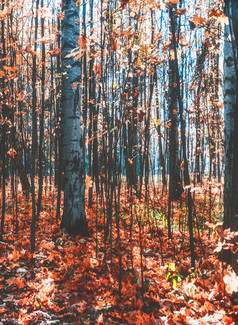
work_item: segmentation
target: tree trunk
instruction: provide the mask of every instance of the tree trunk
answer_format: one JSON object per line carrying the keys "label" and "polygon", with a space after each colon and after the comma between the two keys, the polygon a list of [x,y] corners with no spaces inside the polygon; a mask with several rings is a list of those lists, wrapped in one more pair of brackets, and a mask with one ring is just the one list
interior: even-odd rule
{"label": "tree trunk", "polygon": [[85,189],[84,170],[83,143],[83,132],[81,106],[81,96],[82,92],[79,86],[81,71],[80,66],[80,62],[71,57],[66,57],[78,46],[79,31],[79,27],[77,23],[79,20],[79,12],[75,1],[71,0],[64,0],[63,3],[64,18],[62,22],[62,101],[63,135],[63,147],[64,183],[64,209],[61,227],[66,229],[67,233],[87,235],[87,225],[85,213],[85,202],[84,193]]}
{"label": "tree trunk", "polygon": [[[238,112],[237,111],[237,82],[236,53],[235,45],[228,40],[230,33],[230,27],[226,25],[225,30],[224,59],[224,121],[225,143],[224,163],[225,167],[224,172],[224,223],[223,225],[224,229],[231,228],[232,231],[238,231],[237,204],[237,191],[238,187],[237,176],[237,154],[237,134],[238,130],[237,119]],[[222,258],[222,259],[233,265],[234,270],[238,273],[238,265],[234,254],[228,254],[225,250]]]}
{"label": "tree trunk", "polygon": [[31,253],[34,253],[35,249],[35,242],[36,222],[36,202],[35,183],[36,169],[35,162],[36,158],[37,138],[37,117],[36,110],[37,100],[36,83],[37,65],[36,56],[37,46],[38,24],[38,16],[39,0],[37,0],[36,4],[35,23],[35,41],[33,58],[32,77],[32,150],[31,157],[32,161],[31,180],[32,207],[31,233]]}
{"label": "tree trunk", "polygon": [[[175,60],[170,58],[169,63],[169,117],[170,121],[169,138],[169,196],[172,201],[179,200],[183,192],[183,189],[180,174],[179,146],[178,123],[178,105],[177,86]],[[170,19],[173,20],[176,31],[177,31],[176,22],[175,18],[172,17],[173,13],[172,8],[170,11]],[[173,44],[171,44],[171,55],[174,53]],[[177,42],[174,39],[173,42]]]}

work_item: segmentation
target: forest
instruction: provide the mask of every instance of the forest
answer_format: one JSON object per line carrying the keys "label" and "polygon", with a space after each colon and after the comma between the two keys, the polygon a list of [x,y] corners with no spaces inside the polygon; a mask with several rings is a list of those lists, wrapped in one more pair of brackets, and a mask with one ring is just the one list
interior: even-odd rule
{"label": "forest", "polygon": [[209,324],[238,325],[238,81],[238,0],[0,0],[0,277],[0,325],[51,324],[129,324],[133,325],[174,324],[204,325]]}

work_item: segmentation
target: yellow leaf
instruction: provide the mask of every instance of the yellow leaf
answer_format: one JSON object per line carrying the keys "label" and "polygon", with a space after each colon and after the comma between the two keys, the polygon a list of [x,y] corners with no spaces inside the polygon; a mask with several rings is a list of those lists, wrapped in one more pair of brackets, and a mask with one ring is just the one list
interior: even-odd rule
{"label": "yellow leaf", "polygon": [[174,272],[175,270],[175,263],[169,263],[169,266],[168,266],[170,270]]}
{"label": "yellow leaf", "polygon": [[177,281],[174,277],[172,281],[173,283],[173,289],[176,290],[177,286]]}

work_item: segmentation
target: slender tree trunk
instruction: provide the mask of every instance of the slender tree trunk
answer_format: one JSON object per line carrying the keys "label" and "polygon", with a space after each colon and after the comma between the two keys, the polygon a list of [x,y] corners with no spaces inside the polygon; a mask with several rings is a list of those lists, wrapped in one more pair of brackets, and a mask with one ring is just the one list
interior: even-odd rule
{"label": "slender tree trunk", "polygon": [[[169,196],[171,200],[179,200],[183,192],[183,189],[180,174],[179,145],[178,126],[178,93],[177,89],[178,87],[176,77],[176,70],[175,63],[176,65],[175,59],[170,59],[169,62],[169,115],[170,122],[169,137],[169,191],[170,195]],[[170,11],[170,19],[173,20],[173,24],[176,34],[177,28],[175,18],[172,16],[176,7],[173,7]],[[174,44],[172,44],[171,47],[171,55],[175,56],[174,49]],[[177,40],[173,39],[173,43]]]}
{"label": "slender tree trunk", "polygon": [[[42,46],[42,72],[41,81],[42,85],[41,94],[41,108],[40,125],[40,129],[39,150],[39,189],[38,193],[37,212],[37,218],[39,218],[41,207],[42,198],[43,182],[43,153],[44,147],[43,149],[44,131],[44,122],[45,102],[45,45],[43,41]],[[42,39],[44,36],[44,17],[42,17],[41,20],[41,33]],[[44,6],[44,0],[41,0],[41,8],[45,7]]]}
{"label": "slender tree trunk", "polygon": [[[57,186],[57,200],[56,217],[57,221],[60,217],[61,195],[63,179],[62,171],[63,169],[63,149],[62,138],[61,119],[62,115],[61,113],[60,100],[59,96],[56,96],[56,105],[57,127],[57,132],[56,139],[55,138],[56,145],[55,146],[56,150],[55,154],[57,163],[57,172],[55,172],[55,177],[57,178],[56,182]],[[59,49],[61,44],[60,29],[60,20],[58,16],[57,23],[57,45]],[[60,56],[57,56],[57,75],[59,75],[61,71],[61,61]],[[58,94],[60,90],[61,86],[61,84],[59,79],[58,77],[56,88],[56,94]],[[58,156],[57,158],[57,154],[58,152]]]}
{"label": "slender tree trunk", "polygon": [[193,214],[192,210],[193,206],[193,202],[191,194],[190,183],[190,179],[188,165],[186,146],[185,120],[183,114],[184,114],[182,97],[181,96],[181,91],[180,78],[178,64],[177,46],[176,39],[176,29],[174,23],[173,12],[170,8],[171,25],[171,29],[173,38],[173,47],[175,58],[174,62],[175,62],[176,85],[178,102],[179,109],[179,113],[181,128],[181,138],[183,154],[184,168],[184,180],[185,186],[188,186],[188,191],[187,195],[188,203],[188,224],[190,240],[191,265],[193,269],[195,266],[195,255],[194,248],[193,225]]}
{"label": "slender tree trunk", "polygon": [[35,43],[33,57],[32,81],[32,86],[33,90],[32,95],[32,149],[32,157],[31,183],[32,205],[32,210],[31,233],[31,252],[33,253],[35,250],[35,238],[36,216],[36,208],[35,187],[35,174],[36,170],[35,165],[36,156],[37,138],[37,126],[36,103],[36,72],[37,74],[36,68],[37,70],[36,61],[37,56],[36,54],[37,46],[38,24],[38,16],[39,0],[37,0],[36,4],[35,23]]}

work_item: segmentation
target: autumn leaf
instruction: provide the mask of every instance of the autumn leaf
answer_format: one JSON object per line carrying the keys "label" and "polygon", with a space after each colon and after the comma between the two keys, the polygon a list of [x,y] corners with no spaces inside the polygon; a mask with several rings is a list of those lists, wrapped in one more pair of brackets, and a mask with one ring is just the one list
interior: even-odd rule
{"label": "autumn leaf", "polygon": [[87,45],[87,41],[85,37],[81,36],[79,36],[78,43],[79,47],[83,48]]}
{"label": "autumn leaf", "polygon": [[226,291],[231,294],[238,291],[238,277],[233,270],[231,271],[227,271],[226,274],[223,279],[226,286]]}
{"label": "autumn leaf", "polygon": [[25,285],[24,280],[19,278],[15,278],[14,281],[14,282],[17,286],[19,289],[23,289]]}
{"label": "autumn leaf", "polygon": [[134,93],[134,97],[138,97],[139,93],[138,94],[138,89],[135,89]]}
{"label": "autumn leaf", "polygon": [[12,278],[10,278],[6,280],[6,282],[8,285],[9,286],[13,285],[14,283],[14,279]]}
{"label": "autumn leaf", "polygon": [[179,0],[167,0],[169,3],[174,5],[179,3]]}
{"label": "autumn leaf", "polygon": [[196,25],[200,25],[205,23],[207,20],[207,19],[202,17],[195,14],[193,17],[193,21]]}
{"label": "autumn leaf", "polygon": [[28,44],[26,48],[26,52],[27,52],[33,55],[33,56],[37,54],[31,47],[29,44]]}
{"label": "autumn leaf", "polygon": [[3,66],[3,69],[9,72],[11,72],[15,73],[18,69],[18,67],[16,66]]}
{"label": "autumn leaf", "polygon": [[211,8],[209,11],[210,18],[211,17],[216,17],[214,18],[223,17],[225,16],[223,11],[222,11],[218,9]]}
{"label": "autumn leaf", "polygon": [[140,109],[138,113],[137,112],[138,117],[138,121],[141,122],[142,122],[145,115],[146,114],[145,111]]}
{"label": "autumn leaf", "polygon": [[95,63],[93,67],[93,71],[96,73],[99,78],[101,78],[101,64],[99,63]]}
{"label": "autumn leaf", "polygon": [[0,315],[5,314],[7,311],[7,309],[3,307],[1,308],[0,309]]}
{"label": "autumn leaf", "polygon": [[11,148],[8,152],[8,153],[10,156],[10,157],[14,159],[17,154],[17,153],[14,148]]}
{"label": "autumn leaf", "polygon": [[218,242],[217,246],[214,250],[214,252],[218,253],[222,250],[223,246],[222,242]]}
{"label": "autumn leaf", "polygon": [[52,57],[57,56],[59,56],[61,53],[61,48],[60,50],[57,46],[57,48],[53,49],[55,50],[49,51],[49,53]]}
{"label": "autumn leaf", "polygon": [[138,57],[136,61],[136,66],[141,67],[142,62],[140,58]]}
{"label": "autumn leaf", "polygon": [[118,48],[118,45],[116,40],[112,38],[111,41],[111,52],[115,52]]}
{"label": "autumn leaf", "polygon": [[86,189],[87,189],[93,186],[93,182],[91,177],[87,175],[86,176],[85,181],[85,185]]}
{"label": "autumn leaf", "polygon": [[0,10],[0,20],[3,20],[5,18],[6,14],[5,15],[4,11]]}
{"label": "autumn leaf", "polygon": [[90,269],[91,267],[91,258],[85,258],[83,261],[83,265],[85,269]]}

